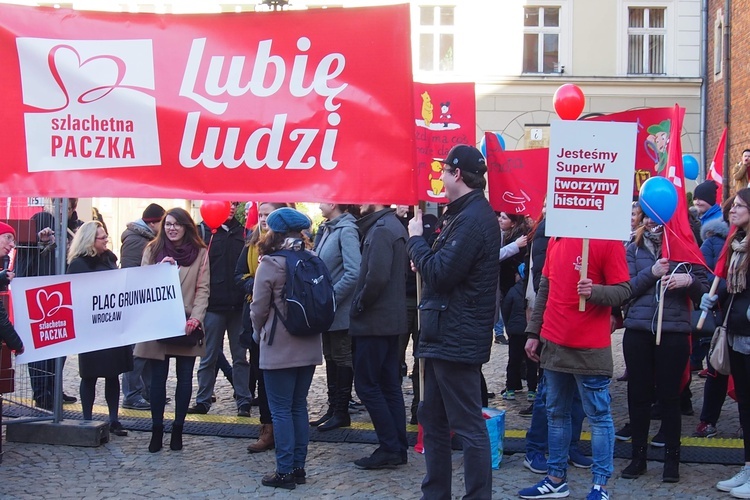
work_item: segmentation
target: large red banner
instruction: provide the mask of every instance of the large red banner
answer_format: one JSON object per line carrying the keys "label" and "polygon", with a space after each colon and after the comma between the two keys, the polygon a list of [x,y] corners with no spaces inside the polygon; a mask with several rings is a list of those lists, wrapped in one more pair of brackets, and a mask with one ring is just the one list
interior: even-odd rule
{"label": "large red banner", "polygon": [[[667,163],[667,147],[671,132],[670,127],[673,110],[672,108],[645,108],[586,118],[597,121],[632,122],[637,123],[636,163],[635,167],[634,200],[638,195],[641,185],[650,177],[661,174]],[[675,137],[679,138],[681,131],[677,130]]]}
{"label": "large red banner", "polygon": [[[0,5],[0,58],[3,62],[3,77],[0,81],[0,148],[3,153],[2,190],[15,196],[94,196],[328,201],[342,203],[374,202],[408,204],[416,203],[416,185],[409,12],[409,5],[363,8],[211,15],[162,15],[92,12]],[[377,64],[386,54],[387,64]]]}
{"label": "large red banner", "polygon": [[452,147],[458,144],[476,145],[476,107],[474,83],[456,83],[428,84],[414,82],[414,106],[416,129],[417,171],[417,187],[419,200],[447,203],[441,174],[443,165],[433,158],[445,158]]}

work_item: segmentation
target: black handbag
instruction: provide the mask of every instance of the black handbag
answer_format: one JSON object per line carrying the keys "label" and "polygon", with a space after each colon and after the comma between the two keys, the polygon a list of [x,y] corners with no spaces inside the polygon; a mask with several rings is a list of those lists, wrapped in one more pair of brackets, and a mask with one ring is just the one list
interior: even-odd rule
{"label": "black handbag", "polygon": [[169,345],[189,347],[194,347],[202,344],[205,337],[205,333],[200,325],[193,330],[193,332],[189,335],[180,335],[173,337],[158,339],[158,342]]}

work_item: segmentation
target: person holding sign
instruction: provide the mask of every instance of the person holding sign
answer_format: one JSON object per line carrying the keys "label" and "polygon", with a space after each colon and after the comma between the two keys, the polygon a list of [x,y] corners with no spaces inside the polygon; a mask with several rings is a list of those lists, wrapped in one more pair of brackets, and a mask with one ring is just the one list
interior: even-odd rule
{"label": "person holding sign", "polygon": [[[532,360],[539,362],[545,373],[549,452],[547,476],[534,486],[518,491],[521,498],[561,498],[569,494],[566,478],[571,436],[571,407],[575,392],[579,393],[592,430],[591,436],[593,486],[587,498],[597,500],[609,498],[604,488],[613,471],[614,431],[608,388],[613,374],[613,364],[611,348],[611,312],[631,295],[624,246],[619,241],[593,239],[589,240],[588,270],[586,278],[581,278],[581,264],[583,260],[583,240],[579,238],[558,238],[550,240],[542,276],[531,319],[527,327],[526,355]],[[579,310],[579,296],[586,300],[585,310]],[[541,342],[541,355],[537,353]]]}
{"label": "person holding sign", "polygon": [[[105,378],[105,396],[109,412],[110,432],[118,436],[127,436],[127,432],[118,419],[120,385],[118,375],[133,370],[133,359],[129,346],[121,346],[79,354],[80,392],[83,416],[84,420],[92,420],[97,378]],[[107,248],[109,238],[102,224],[97,221],[90,221],[83,224],[76,233],[71,243],[67,258],[68,262],[67,274],[84,273],[117,269],[117,258],[112,251]]]}
{"label": "person holding sign", "polygon": [[729,357],[743,435],[745,464],[735,476],[717,483],[717,488],[722,491],[730,492],[736,498],[750,498],[750,285],[750,274],[748,274],[748,252],[750,248],[750,189],[746,188],[737,192],[729,213],[729,222],[733,227],[715,270],[715,275],[727,278],[725,284],[720,285],[715,295],[704,294],[700,303],[700,308],[705,311],[711,310],[721,301],[722,318],[727,317],[727,338],[729,342]]}
{"label": "person holding sign", "polygon": [[[23,354],[24,350],[23,343],[9,319],[7,311],[1,301],[0,304],[0,338],[17,354]],[[8,224],[0,222],[0,260],[5,259],[15,247],[15,230]],[[7,267],[0,272],[0,289],[7,290],[9,282],[16,276]]]}
{"label": "person holding sign", "polygon": [[[635,479],[646,472],[647,442],[651,416],[651,404],[655,399],[660,404],[665,445],[665,459],[662,480],[666,482],[679,482],[680,435],[681,423],[680,395],[683,376],[690,352],[691,314],[691,302],[698,303],[701,295],[709,289],[704,266],[673,262],[660,257],[664,227],[648,217],[644,217],[643,223],[637,230],[633,242],[628,245],[626,252],[632,295],[625,308],[623,350],[628,373],[628,404],[632,435],[632,461],[622,472],[622,478]],[[656,322],[659,306],[660,287],[665,287],[663,302],[662,336],[660,344],[656,345]]]}
{"label": "person holding sign", "polygon": [[[156,238],[149,243],[144,252],[142,265],[169,264],[178,266],[182,294],[186,317],[185,334],[190,335],[201,327],[207,309],[210,291],[210,271],[206,246],[188,212],[180,207],[168,210],[162,220]],[[182,431],[192,392],[192,379],[196,356],[205,356],[205,346],[200,342],[193,346],[179,345],[157,341],[149,341],[136,344],[134,356],[150,359],[152,376],[151,385],[151,401],[152,433],[149,449],[152,454],[161,450],[164,430],[164,410],[166,402],[166,385],[169,369],[170,358],[175,358],[177,381],[175,393],[175,416],[171,431],[170,450],[182,450]]]}
{"label": "person holding sign", "polygon": [[426,474],[421,486],[423,498],[444,498],[451,495],[451,429],[461,439],[463,451],[466,498],[492,498],[492,475],[489,437],[482,413],[481,365],[489,361],[499,272],[500,230],[494,212],[484,195],[486,163],[480,151],[468,145],[458,145],[450,150],[447,158],[439,161],[444,165],[441,176],[449,203],[437,226],[442,228],[432,249],[424,239],[421,211],[408,223],[409,237],[407,248],[413,269],[419,272],[424,282],[424,294],[420,303],[421,327],[418,355],[424,361],[424,396],[418,411],[418,420],[423,427],[426,464]]}

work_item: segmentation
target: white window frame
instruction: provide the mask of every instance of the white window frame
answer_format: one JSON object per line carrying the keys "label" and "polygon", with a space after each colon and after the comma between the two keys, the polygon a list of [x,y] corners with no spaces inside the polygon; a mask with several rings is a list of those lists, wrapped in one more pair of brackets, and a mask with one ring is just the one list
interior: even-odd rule
{"label": "white window frame", "polygon": [[[456,21],[459,9],[459,0],[454,0],[450,2],[436,0],[432,2],[426,2],[419,4],[412,4],[413,33],[413,49],[414,71],[425,74],[451,74],[456,72],[456,54],[457,36]],[[449,7],[453,8],[454,18],[454,24],[451,26],[444,26],[439,24],[435,24],[428,26],[423,26],[420,19],[421,8],[432,7],[435,9],[434,21],[439,21],[439,9]],[[453,56],[453,68],[450,70],[444,70],[440,69],[440,35],[448,34],[453,35],[453,44],[452,48]],[[421,35],[428,34],[433,35],[433,70],[425,70],[421,69]]]}
{"label": "white window frame", "polygon": [[[619,48],[617,65],[620,76],[636,77],[650,77],[669,76],[673,74],[675,53],[674,41],[676,37],[676,5],[675,0],[619,0],[620,6],[618,10],[617,31],[617,38]],[[663,73],[628,73],[628,52],[629,48],[628,39],[629,32],[629,8],[654,8],[665,9],[664,64]]]}
{"label": "white window frame", "polygon": [[[570,56],[572,52],[572,19],[569,13],[570,11],[569,0],[524,0],[521,8],[520,15],[522,31],[522,36],[531,33],[543,34],[550,33],[558,33],[558,68],[556,72],[547,73],[539,72],[524,72],[523,64],[524,54],[522,53],[519,71],[519,74],[532,76],[537,75],[555,75],[560,73],[561,68],[564,68],[564,74],[573,74],[572,62]],[[523,21],[524,11],[528,7],[537,7],[544,8],[555,7],[559,8],[559,20],[558,27],[529,27],[525,26]],[[543,37],[540,36],[538,41],[539,47],[539,57],[543,58]],[[522,52],[524,44],[522,40],[521,45]]]}

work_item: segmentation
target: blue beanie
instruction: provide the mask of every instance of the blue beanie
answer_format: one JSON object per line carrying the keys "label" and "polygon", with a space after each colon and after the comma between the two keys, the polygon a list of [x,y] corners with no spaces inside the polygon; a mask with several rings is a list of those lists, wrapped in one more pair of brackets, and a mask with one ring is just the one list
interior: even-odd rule
{"label": "blue beanie", "polygon": [[268,217],[266,222],[269,228],[276,233],[300,232],[310,227],[311,223],[310,219],[302,213],[294,209],[287,207],[282,207],[271,212]]}

